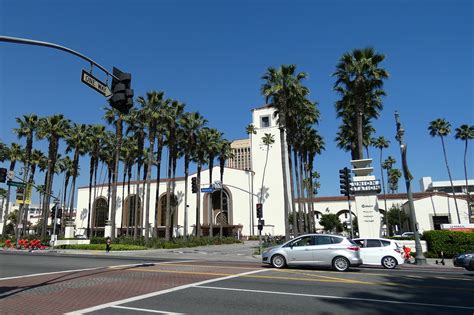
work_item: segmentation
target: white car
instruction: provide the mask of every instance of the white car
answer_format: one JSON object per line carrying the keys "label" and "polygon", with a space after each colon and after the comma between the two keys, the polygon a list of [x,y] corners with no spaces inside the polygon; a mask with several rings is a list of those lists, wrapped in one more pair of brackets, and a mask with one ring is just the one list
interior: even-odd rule
{"label": "white car", "polygon": [[396,266],[404,263],[403,254],[403,250],[394,240],[378,238],[360,238],[352,240],[360,246],[360,255],[364,264],[369,265],[382,265],[384,268],[391,269],[395,268]]}

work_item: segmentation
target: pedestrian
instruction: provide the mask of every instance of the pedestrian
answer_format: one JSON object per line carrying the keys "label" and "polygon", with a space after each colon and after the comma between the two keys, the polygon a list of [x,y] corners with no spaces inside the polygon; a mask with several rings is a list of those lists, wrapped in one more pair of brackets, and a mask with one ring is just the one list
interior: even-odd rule
{"label": "pedestrian", "polygon": [[111,238],[109,237],[107,237],[106,242],[106,252],[109,253],[111,249]]}

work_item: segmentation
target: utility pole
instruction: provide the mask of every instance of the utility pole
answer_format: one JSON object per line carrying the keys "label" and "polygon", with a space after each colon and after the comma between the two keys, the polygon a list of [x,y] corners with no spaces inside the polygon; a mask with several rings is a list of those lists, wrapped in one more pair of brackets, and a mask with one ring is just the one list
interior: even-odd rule
{"label": "utility pole", "polygon": [[426,265],[427,263],[426,259],[423,254],[420,240],[420,236],[418,231],[416,217],[411,188],[411,184],[412,176],[408,168],[407,161],[407,145],[403,142],[403,138],[405,130],[401,126],[399,115],[398,111],[395,111],[395,116],[397,132],[395,138],[399,142],[401,154],[403,170],[408,198],[408,202],[410,213],[410,221],[411,229],[414,233],[415,239],[415,246],[416,254],[415,258],[416,264],[422,265]]}

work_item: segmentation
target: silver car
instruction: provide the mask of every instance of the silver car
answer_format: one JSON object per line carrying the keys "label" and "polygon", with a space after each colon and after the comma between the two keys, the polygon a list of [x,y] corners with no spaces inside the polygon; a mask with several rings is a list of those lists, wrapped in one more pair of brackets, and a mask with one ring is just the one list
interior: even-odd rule
{"label": "silver car", "polygon": [[283,268],[286,266],[301,265],[324,266],[331,266],[338,271],[346,271],[352,266],[358,266],[362,264],[362,260],[360,256],[359,246],[351,240],[343,236],[322,234],[309,234],[300,236],[281,245],[269,248],[264,251],[262,257],[263,263],[270,264],[277,268]]}

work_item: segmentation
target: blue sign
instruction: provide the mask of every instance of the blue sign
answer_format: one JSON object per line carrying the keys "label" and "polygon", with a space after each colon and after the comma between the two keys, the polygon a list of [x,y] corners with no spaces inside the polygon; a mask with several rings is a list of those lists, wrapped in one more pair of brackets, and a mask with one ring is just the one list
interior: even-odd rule
{"label": "blue sign", "polygon": [[210,187],[206,188],[201,188],[201,192],[206,193],[210,193],[214,192],[214,188],[213,187]]}

